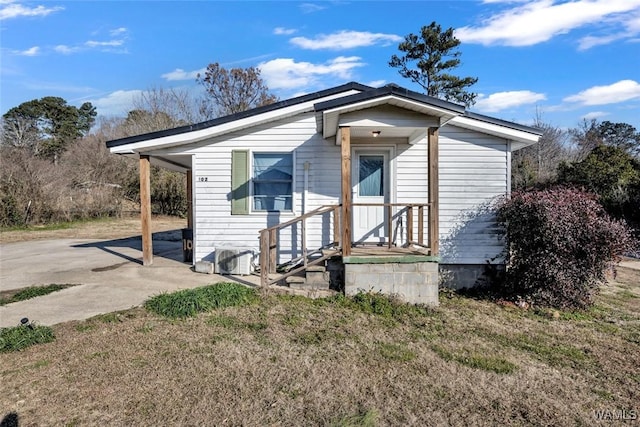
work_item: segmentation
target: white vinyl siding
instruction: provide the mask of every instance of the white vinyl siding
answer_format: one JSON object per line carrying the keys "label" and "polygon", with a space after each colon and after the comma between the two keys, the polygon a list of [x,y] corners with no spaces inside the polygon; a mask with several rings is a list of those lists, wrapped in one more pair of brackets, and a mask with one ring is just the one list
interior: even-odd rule
{"label": "white vinyl siding", "polygon": [[[258,233],[261,229],[279,224],[302,214],[304,184],[305,162],[309,162],[306,208],[307,212],[320,206],[339,203],[341,179],[340,149],[333,138],[325,140],[317,131],[314,112],[305,114],[197,143],[182,153],[194,154],[195,230],[195,244],[194,259],[213,261],[214,248],[223,246],[259,248]],[[440,178],[440,250],[443,263],[460,264],[482,264],[498,255],[502,249],[501,237],[493,216],[482,211],[482,205],[507,192],[507,140],[448,125],[440,130],[439,156]],[[256,152],[293,152],[294,167],[292,212],[251,212],[247,215],[231,215],[231,150],[248,150],[249,154]],[[390,144],[379,141],[381,145],[393,147],[390,168],[392,203],[426,203],[428,199],[427,167],[428,163],[426,137],[415,144]],[[307,221],[307,248],[315,249],[332,241],[333,231],[330,213]],[[301,254],[301,229],[288,227],[279,234],[280,262]],[[413,226],[417,238],[417,222]],[[417,221],[417,210],[413,218]]]}
{"label": "white vinyl siding", "polygon": [[440,130],[439,151],[440,245],[441,262],[445,264],[484,264],[498,256],[503,248],[502,233],[496,223],[490,203],[507,193],[507,140],[452,126],[445,126]]}
{"label": "white vinyl siding", "polygon": [[[396,203],[406,204],[415,203],[428,203],[428,153],[426,136],[417,143],[412,145],[406,144],[398,144],[396,151]],[[401,245],[405,243],[406,239],[406,223],[400,229],[395,222],[393,226],[394,230],[399,232],[396,235],[396,244]],[[418,210],[414,208],[413,235],[414,242],[418,240]],[[424,243],[428,243],[428,208],[424,209]],[[398,207],[393,210],[397,212]]]}
{"label": "white vinyl siding", "polygon": [[[302,214],[302,196],[304,189],[304,163],[309,162],[309,187],[307,203],[307,211],[326,204],[337,204],[340,192],[340,148],[332,141],[325,141],[316,131],[315,114],[309,113],[224,136],[226,137],[204,141],[189,151],[195,154],[195,192],[198,203],[195,207],[195,247],[194,259],[212,261],[215,248],[220,246],[253,248],[257,251],[259,246],[258,237],[259,230],[276,225]],[[251,153],[284,152],[291,153],[295,163],[294,167],[292,212],[252,212],[247,215],[231,215],[231,150],[247,150]],[[328,218],[317,218],[306,223],[308,248],[316,248],[329,242],[332,237],[332,228]],[[301,231],[287,227],[279,235],[281,261],[300,254]],[[207,177],[207,181],[200,181],[198,177]]]}

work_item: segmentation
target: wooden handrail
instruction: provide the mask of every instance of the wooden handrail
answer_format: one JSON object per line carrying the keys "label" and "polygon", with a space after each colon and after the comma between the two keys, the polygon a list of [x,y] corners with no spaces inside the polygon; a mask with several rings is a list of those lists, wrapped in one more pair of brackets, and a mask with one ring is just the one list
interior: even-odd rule
{"label": "wooden handrail", "polygon": [[280,229],[293,224],[302,220],[318,214],[325,213],[329,212],[340,207],[340,205],[323,205],[307,213],[292,219],[283,223],[278,224],[274,226],[260,230],[260,232],[267,230]]}
{"label": "wooden handrail", "polygon": [[423,207],[427,206],[428,207],[432,204],[428,203],[353,203],[352,206],[361,206],[384,207],[401,207],[399,206],[406,207]]}
{"label": "wooden handrail", "polygon": [[[333,212],[333,234],[335,251],[331,256],[339,254],[347,255],[346,247],[351,248],[351,239],[345,242],[341,241],[342,230],[344,226],[340,211],[341,205],[323,205],[302,215],[282,223],[260,230],[260,264],[261,286],[267,286],[287,276],[303,270],[309,266],[318,263],[320,259],[310,262],[306,259],[309,253],[306,247],[306,220],[317,215]],[[431,239],[428,235],[426,246],[424,242],[424,208],[431,210],[432,203],[353,203],[352,206],[384,207],[388,208],[386,217],[387,227],[389,231],[388,246],[389,250],[393,247],[392,228],[393,216],[391,207],[402,207],[398,214],[406,210],[407,221],[406,232],[406,246],[416,245],[430,250]],[[302,251],[303,265],[274,280],[270,279],[269,274],[276,272],[278,240],[278,231],[284,228],[298,223],[302,223]],[[414,242],[414,217],[413,213],[414,208],[418,208],[418,239]],[[328,259],[324,255],[321,260]]]}
{"label": "wooden handrail", "polygon": [[278,240],[278,231],[284,228],[298,223],[302,223],[302,241],[303,269],[314,263],[308,263],[307,257],[308,253],[306,246],[306,220],[312,216],[324,214],[330,212],[334,212],[334,244],[340,247],[340,242],[335,240],[336,234],[339,229],[338,223],[338,211],[341,205],[324,205],[307,213],[280,224],[260,230],[260,264],[261,286],[267,286],[275,281],[269,279],[269,273],[276,273]]}

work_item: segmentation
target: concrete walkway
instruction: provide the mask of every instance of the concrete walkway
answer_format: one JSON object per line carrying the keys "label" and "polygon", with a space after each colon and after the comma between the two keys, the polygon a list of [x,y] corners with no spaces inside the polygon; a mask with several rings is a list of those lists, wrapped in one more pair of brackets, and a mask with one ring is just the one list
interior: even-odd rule
{"label": "concrete walkway", "polygon": [[[160,293],[195,287],[218,282],[235,280],[248,285],[256,285],[260,282],[257,276],[234,277],[194,273],[188,264],[182,263],[182,250],[180,236],[170,232],[154,234],[154,265],[143,268],[140,237],[104,241],[67,239],[0,244],[0,291],[22,288],[35,285],[62,284],[74,284],[78,285],[48,295],[6,305],[0,307],[0,327],[16,326],[23,316],[44,326],[74,320],[81,320],[100,314],[126,309],[140,305],[150,297]],[[640,260],[626,259],[619,266],[640,271]]]}
{"label": "concrete walkway", "polygon": [[628,268],[634,270],[639,270],[640,272],[640,259],[624,258],[619,264],[620,267]]}
{"label": "concrete walkway", "polygon": [[[62,284],[79,284],[72,287],[33,299],[0,306],[0,327],[16,326],[23,316],[44,326],[72,320],[82,320],[96,315],[138,306],[151,296],[161,293],[199,286],[232,279],[228,276],[209,275],[194,273],[188,264],[182,262],[181,238],[161,233],[154,237],[154,265],[146,267],[141,266],[142,255],[140,237],[105,241],[67,239],[13,243],[0,245],[0,291],[22,288],[35,285]],[[249,276],[236,279],[247,284],[256,283],[256,277]]]}

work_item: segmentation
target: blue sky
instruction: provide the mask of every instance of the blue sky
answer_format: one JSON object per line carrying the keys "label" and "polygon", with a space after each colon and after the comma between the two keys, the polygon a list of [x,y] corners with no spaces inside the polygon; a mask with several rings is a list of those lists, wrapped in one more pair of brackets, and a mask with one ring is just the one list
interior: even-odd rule
{"label": "blue sky", "polygon": [[225,2],[217,1],[25,1],[0,0],[0,114],[28,100],[57,95],[75,106],[90,100],[102,116],[124,115],[132,108],[131,99],[147,88],[187,88],[197,94],[196,74],[215,61],[228,68],[258,66],[270,89],[281,99],[327,88],[350,81],[379,86],[392,82],[417,91],[421,90],[386,64],[405,35],[419,32],[420,28],[436,20],[443,28],[454,27],[461,42],[462,64],[456,74],[480,78],[472,89],[480,95],[472,111],[523,123],[531,123],[537,110],[545,121],[559,127],[575,127],[582,118],[627,122],[640,129],[640,0],[562,0],[402,1]]}

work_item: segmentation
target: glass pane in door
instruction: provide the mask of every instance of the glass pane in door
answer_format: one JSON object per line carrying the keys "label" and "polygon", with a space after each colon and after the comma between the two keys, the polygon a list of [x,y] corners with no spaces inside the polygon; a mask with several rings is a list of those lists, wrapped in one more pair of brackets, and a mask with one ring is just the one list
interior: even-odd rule
{"label": "glass pane in door", "polygon": [[361,155],[359,158],[359,176],[358,195],[368,197],[379,197],[384,196],[384,156],[380,155]]}

